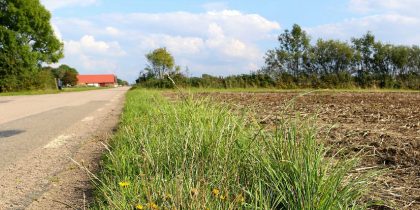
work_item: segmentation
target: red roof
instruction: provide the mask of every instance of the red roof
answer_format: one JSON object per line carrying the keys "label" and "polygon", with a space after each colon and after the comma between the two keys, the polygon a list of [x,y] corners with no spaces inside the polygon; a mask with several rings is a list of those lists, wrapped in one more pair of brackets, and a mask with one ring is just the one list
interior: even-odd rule
{"label": "red roof", "polygon": [[115,83],[116,81],[116,76],[111,74],[103,74],[101,75],[77,75],[78,83]]}

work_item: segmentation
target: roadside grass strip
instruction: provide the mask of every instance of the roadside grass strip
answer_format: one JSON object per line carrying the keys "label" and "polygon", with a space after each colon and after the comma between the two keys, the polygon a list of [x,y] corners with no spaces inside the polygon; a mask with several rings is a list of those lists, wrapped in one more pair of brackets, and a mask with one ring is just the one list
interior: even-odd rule
{"label": "roadside grass strip", "polygon": [[195,100],[187,96],[183,101],[169,102],[156,91],[137,89],[128,92],[120,126],[109,146],[109,150],[103,160],[103,165],[97,179],[93,180],[96,187],[92,209],[281,209],[364,209],[368,206],[362,196],[367,193],[374,172],[357,172],[358,159],[339,160],[326,156],[328,150],[316,140],[317,130],[313,118],[301,119],[283,119],[274,131],[267,131],[245,113],[235,114],[222,105],[206,100]]}

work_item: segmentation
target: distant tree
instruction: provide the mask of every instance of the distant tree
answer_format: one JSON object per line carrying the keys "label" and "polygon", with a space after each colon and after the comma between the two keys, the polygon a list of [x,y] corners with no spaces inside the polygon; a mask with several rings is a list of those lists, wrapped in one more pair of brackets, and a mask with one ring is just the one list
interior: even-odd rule
{"label": "distant tree", "polygon": [[409,68],[409,72],[418,75],[420,75],[420,46],[412,46],[410,50],[410,53],[408,61],[410,62],[408,64]]}
{"label": "distant tree", "polygon": [[0,0],[0,91],[7,91],[11,89],[27,89],[34,86],[30,83],[36,84],[37,83],[34,79],[40,71],[40,67],[42,63],[52,63],[56,62],[63,57],[63,45],[56,37],[50,24],[51,14],[40,4],[39,0]]}
{"label": "distant tree", "polygon": [[146,65],[145,71],[150,75],[159,79],[163,79],[165,74],[171,73],[171,72],[175,71],[174,66],[175,68],[175,62],[173,56],[168,52],[166,48],[158,48],[147,54],[146,53],[146,58],[148,62],[147,67]]}
{"label": "distant tree", "polygon": [[77,78],[78,72],[76,69],[64,64],[62,66],[61,64],[58,68],[52,69],[53,75],[56,77],[54,78],[60,79],[63,83],[63,85],[69,85],[73,86],[77,84]]}
{"label": "distant tree", "polygon": [[[392,49],[390,53],[390,60],[392,64],[393,68],[393,71],[388,73],[392,73],[393,75],[402,74],[407,74],[409,71],[410,67],[410,63],[417,60],[418,63],[419,61],[418,57],[417,59],[412,55],[413,50],[406,46],[395,46],[390,49]],[[416,66],[420,68],[420,65]]]}
{"label": "distant tree", "polygon": [[77,79],[77,72],[71,71],[66,71],[64,74],[64,75],[62,79],[63,85],[64,85],[68,86],[66,85],[74,86],[76,85],[78,80]]}
{"label": "distant tree", "polygon": [[375,36],[370,32],[368,32],[360,38],[352,38],[352,47],[355,51],[355,57],[354,55],[355,60],[354,64],[356,75],[356,80],[359,86],[364,87],[368,87],[375,86],[375,77],[377,77],[376,73],[375,64],[375,50]]}
{"label": "distant tree", "polygon": [[306,33],[299,25],[295,24],[291,31],[287,30],[282,34],[278,37],[279,44],[279,48],[276,48],[267,52],[265,58],[265,65],[264,71],[271,74],[277,74],[286,72],[296,75],[300,73],[305,73],[308,69],[309,60],[310,38]]}
{"label": "distant tree", "polygon": [[117,81],[118,85],[124,86],[128,86],[130,84],[128,82],[121,79],[117,78]]}
{"label": "distant tree", "polygon": [[392,59],[394,48],[395,47],[389,44],[384,44],[380,42],[375,42],[374,45],[373,63],[371,72],[376,75],[390,75],[396,70],[393,62]]}
{"label": "distant tree", "polygon": [[374,62],[375,42],[375,37],[371,32],[367,32],[365,35],[360,38],[352,38],[353,48],[355,51],[355,62],[358,75],[364,73],[368,74],[372,73],[373,69]]}

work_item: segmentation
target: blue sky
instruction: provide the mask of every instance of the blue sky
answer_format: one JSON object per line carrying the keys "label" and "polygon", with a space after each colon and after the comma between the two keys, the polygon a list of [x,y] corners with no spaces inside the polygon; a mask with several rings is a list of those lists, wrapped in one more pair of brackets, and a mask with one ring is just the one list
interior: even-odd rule
{"label": "blue sky", "polygon": [[420,0],[296,0],[292,1],[278,0],[195,1],[179,0],[117,0],[40,0],[52,13],[52,23],[57,35],[65,44],[65,58],[59,62],[75,67],[83,74],[114,73],[121,78],[132,82],[137,78],[139,73],[146,65],[145,54],[158,47],[166,47],[174,55],[177,64],[184,68],[188,66],[190,74],[196,76],[205,73],[215,75],[227,75],[245,73],[256,70],[263,65],[263,56],[266,51],[277,46],[276,37],[295,23],[301,25],[314,40],[321,38],[348,40],[352,37],[361,35],[367,31],[371,31],[381,40],[388,43],[409,45],[420,44],[420,14],[416,11],[420,6]]}

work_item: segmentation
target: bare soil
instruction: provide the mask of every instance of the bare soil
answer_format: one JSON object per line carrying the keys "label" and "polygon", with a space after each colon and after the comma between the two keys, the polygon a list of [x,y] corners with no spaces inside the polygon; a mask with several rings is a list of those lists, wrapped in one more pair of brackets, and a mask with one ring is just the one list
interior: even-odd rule
{"label": "bare soil", "polygon": [[[299,113],[304,116],[317,114],[318,124],[320,128],[320,137],[326,145],[332,148],[331,153],[341,150],[348,155],[361,154],[362,158],[360,169],[385,169],[385,173],[376,179],[372,192],[368,195],[369,199],[378,200],[385,202],[374,209],[420,209],[420,93],[365,92],[361,93],[351,92],[320,92],[299,96],[299,93],[283,93],[198,93],[199,97],[209,97],[213,100],[227,104],[237,110],[250,110],[263,125],[274,126],[281,116]],[[171,98],[178,98],[177,94],[171,93],[164,94]]]}

